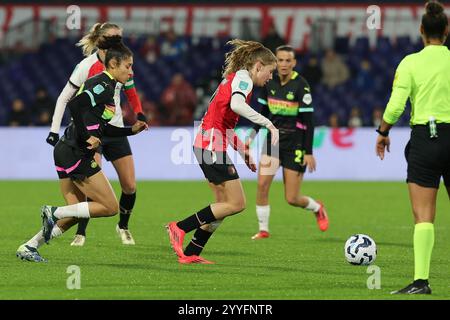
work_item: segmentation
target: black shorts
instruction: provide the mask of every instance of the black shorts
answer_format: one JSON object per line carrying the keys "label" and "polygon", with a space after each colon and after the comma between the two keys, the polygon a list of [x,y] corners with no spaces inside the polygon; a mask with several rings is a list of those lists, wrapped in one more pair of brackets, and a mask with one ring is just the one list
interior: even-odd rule
{"label": "black shorts", "polygon": [[405,157],[408,163],[407,170],[407,182],[415,183],[423,187],[434,188],[439,188],[441,177],[444,179],[444,183],[448,188],[450,185],[450,124],[437,124],[437,138],[431,139],[428,125],[423,125],[413,126],[410,140],[405,148]]}
{"label": "black shorts", "polygon": [[85,154],[80,149],[68,145],[61,141],[60,141],[55,145],[54,152],[54,161],[59,179],[69,178],[72,180],[76,180],[83,181],[84,179],[93,175],[102,170],[101,169],[94,159],[94,153]]}
{"label": "black shorts", "polygon": [[131,148],[127,137],[102,137],[100,147],[95,151],[105,156],[106,160],[111,162],[126,156],[132,155]]}
{"label": "black shorts", "polygon": [[271,140],[269,135],[266,139],[263,144],[262,150],[262,154],[274,157],[280,159],[280,165],[284,168],[290,169],[301,173],[305,172],[306,168],[303,164],[305,151],[302,146],[291,139],[287,136],[280,135],[280,142],[276,146],[271,145]]}
{"label": "black shorts", "polygon": [[206,179],[210,182],[216,185],[220,184],[226,181],[240,179],[236,169],[234,165],[229,157],[226,152],[214,152],[207,150],[199,148],[194,147],[193,149],[197,160],[203,172]]}

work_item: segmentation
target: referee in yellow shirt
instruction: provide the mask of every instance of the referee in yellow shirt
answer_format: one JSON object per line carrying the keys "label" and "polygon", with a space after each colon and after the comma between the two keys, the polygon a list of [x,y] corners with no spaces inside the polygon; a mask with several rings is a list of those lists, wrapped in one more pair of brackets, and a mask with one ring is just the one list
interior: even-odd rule
{"label": "referee in yellow shirt", "polygon": [[434,222],[436,207],[436,199],[441,177],[443,177],[445,185],[450,198],[450,51],[443,44],[449,34],[448,19],[441,4],[436,1],[429,1],[426,5],[426,12],[423,16],[420,30],[425,48],[417,53],[406,56],[399,65],[396,72],[391,97],[383,116],[383,120],[377,131],[376,153],[383,160],[386,148],[389,153],[390,140],[389,135],[389,130],[397,121],[405,109],[406,100],[409,96],[412,108],[410,124],[412,129],[410,140],[405,149],[405,156],[408,164],[407,173],[407,180],[412,208],[415,220],[414,239],[414,253],[415,267],[414,282],[400,290],[391,293],[396,294],[431,294],[431,289],[428,282],[431,256],[434,243]]}

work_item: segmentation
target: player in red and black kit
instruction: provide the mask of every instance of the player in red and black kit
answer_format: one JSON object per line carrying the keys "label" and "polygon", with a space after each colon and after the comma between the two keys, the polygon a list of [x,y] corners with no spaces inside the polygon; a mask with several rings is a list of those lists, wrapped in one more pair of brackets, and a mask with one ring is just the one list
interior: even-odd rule
{"label": "player in red and black kit", "polygon": [[[207,180],[215,196],[216,202],[181,221],[168,223],[167,228],[171,244],[178,257],[179,263],[213,263],[198,256],[210,237],[225,217],[242,212],[245,208],[245,195],[236,169],[226,152],[229,142],[236,151],[244,158],[248,167],[255,172],[256,168],[249,151],[233,132],[240,115],[252,121],[269,129],[272,134],[272,143],[276,145],[278,138],[278,131],[272,123],[266,118],[252,109],[248,104],[254,85],[263,86],[272,78],[272,74],[276,67],[276,59],[273,53],[261,44],[253,41],[244,41],[235,39],[229,42],[234,48],[226,56],[223,80],[212,97],[207,111],[203,119],[194,143],[194,153]],[[196,230],[191,241],[183,252],[184,234]]]}
{"label": "player in red and black kit", "polygon": [[[258,184],[256,204],[256,211],[259,224],[259,232],[252,237],[252,240],[269,238],[269,218],[270,214],[269,193],[271,184],[279,166],[283,166],[283,180],[285,187],[285,199],[290,205],[303,208],[314,212],[320,231],[326,231],[328,227],[328,217],[324,206],[310,197],[299,194],[300,189],[306,167],[311,172],[315,171],[316,163],[313,153],[313,141],[314,131],[312,95],[308,82],[294,70],[296,62],[294,49],[290,46],[285,45],[276,48],[277,66],[277,73],[262,90],[258,102],[262,105],[261,114],[269,118],[280,131],[280,137],[279,148],[267,148],[271,139],[271,135],[266,136],[268,140],[264,143],[258,173]],[[257,124],[254,128],[256,133],[260,128]]]}
{"label": "player in red and black kit", "polygon": [[[115,116],[116,107],[114,99],[117,82],[123,83],[127,81],[133,62],[131,50],[121,44],[107,50],[105,58],[106,70],[100,74],[89,79],[81,86],[77,94],[68,104],[73,120],[66,129],[64,134],[54,148],[54,161],[60,181],[61,191],[68,205],[59,207],[51,206],[43,206],[41,213],[43,229],[26,243],[20,246],[16,254],[19,258],[30,261],[40,262],[45,261],[39,254],[37,249],[44,241],[48,243],[50,239],[60,235],[76,223],[81,218],[89,218],[113,216],[119,212],[119,204],[108,180],[95,160],[94,155],[101,142],[102,137],[107,136],[116,137],[132,135],[140,132],[148,127],[146,123],[138,120],[132,127],[115,127],[108,122]],[[86,202],[88,196],[92,201]]]}
{"label": "player in red and black kit", "polygon": [[[55,145],[58,140],[60,127],[66,104],[73,95],[86,80],[104,71],[105,67],[104,62],[107,48],[122,42],[122,30],[118,25],[106,22],[95,24],[88,33],[81,39],[77,45],[82,47],[85,58],[75,68],[68,82],[57,100],[52,122],[51,131],[47,139],[48,143]],[[120,218],[116,230],[121,238],[123,244],[134,245],[135,242],[128,227],[128,223],[136,200],[136,186],[133,156],[127,137],[104,137],[95,157],[97,163],[101,164],[101,154],[105,156],[106,160],[111,161],[118,175],[122,191],[120,199]],[[137,94],[132,74],[124,84],[118,83],[115,89],[115,97],[116,113],[109,123],[120,128],[124,126],[119,93],[123,90],[139,121],[147,122],[145,116],[142,112],[142,107]],[[75,238],[70,245],[77,246],[84,246],[88,219],[80,219]]]}

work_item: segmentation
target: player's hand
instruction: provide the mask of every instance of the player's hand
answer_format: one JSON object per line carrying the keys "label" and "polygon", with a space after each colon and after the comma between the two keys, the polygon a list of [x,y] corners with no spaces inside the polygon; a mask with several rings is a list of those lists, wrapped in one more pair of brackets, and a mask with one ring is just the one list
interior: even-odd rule
{"label": "player's hand", "polygon": [[148,130],[148,126],[147,123],[139,120],[138,119],[132,127],[132,131],[134,135],[135,134],[139,133],[144,130]]}
{"label": "player's hand", "polygon": [[316,170],[316,161],[313,155],[304,155],[304,159],[303,163],[308,169],[308,170],[310,173]]}
{"label": "player's hand", "polygon": [[385,137],[381,135],[378,135],[376,142],[376,154],[382,161],[384,158],[385,152],[385,148],[389,153],[390,151],[390,139],[389,137]]}
{"label": "player's hand", "polygon": [[279,131],[273,124],[266,128],[270,130],[271,136],[271,143],[272,145],[276,145],[278,143],[279,139]]}
{"label": "player's hand", "polygon": [[147,122],[147,118],[144,113],[140,112],[137,115],[137,120],[144,122],[148,123]]}
{"label": "player's hand", "polygon": [[58,133],[50,132],[49,133],[49,134],[47,138],[46,137],[46,142],[51,145],[54,146],[56,145],[59,140],[59,135]]}
{"label": "player's hand", "polygon": [[85,141],[90,145],[86,148],[92,150],[93,150],[97,149],[100,145],[101,144],[101,140],[98,138],[94,136],[91,136]]}
{"label": "player's hand", "polygon": [[256,172],[257,168],[252,156],[251,156],[249,148],[246,148],[242,155],[243,158],[247,166],[252,172]]}

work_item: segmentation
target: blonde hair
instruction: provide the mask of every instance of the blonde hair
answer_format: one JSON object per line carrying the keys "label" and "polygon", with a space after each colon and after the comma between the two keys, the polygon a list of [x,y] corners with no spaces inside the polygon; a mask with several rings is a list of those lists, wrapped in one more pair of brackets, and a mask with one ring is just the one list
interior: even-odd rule
{"label": "blonde hair", "polygon": [[83,55],[88,56],[93,53],[93,52],[97,47],[98,42],[102,36],[104,36],[107,31],[112,28],[121,29],[118,25],[108,22],[103,23],[98,23],[94,24],[90,30],[76,45],[82,47]]}
{"label": "blonde hair", "polygon": [[233,46],[233,49],[225,55],[225,61],[223,74],[222,74],[224,78],[230,74],[239,70],[242,69],[250,70],[258,60],[264,65],[274,64],[277,60],[275,55],[273,54],[271,50],[267,48],[259,42],[251,41],[246,41],[238,39],[234,39],[227,42],[227,44]]}

